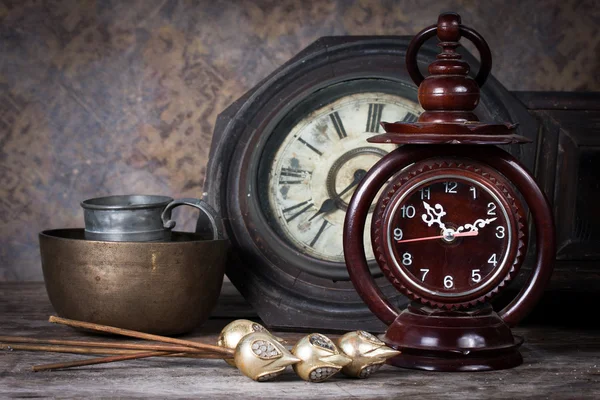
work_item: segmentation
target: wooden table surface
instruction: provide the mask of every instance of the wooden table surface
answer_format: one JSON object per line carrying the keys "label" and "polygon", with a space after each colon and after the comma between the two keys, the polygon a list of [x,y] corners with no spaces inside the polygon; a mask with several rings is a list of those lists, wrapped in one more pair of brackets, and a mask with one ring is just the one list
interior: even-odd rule
{"label": "wooden table surface", "polygon": [[[521,350],[525,360],[522,366],[510,370],[473,373],[436,373],[401,369],[385,366],[375,375],[365,380],[354,380],[340,376],[323,383],[313,384],[302,381],[289,370],[276,382],[260,383],[252,381],[220,360],[162,359],[156,358],[84,367],[70,370],[34,373],[30,370],[32,365],[73,360],[89,357],[80,355],[16,351],[0,351],[0,398],[29,398],[52,397],[70,398],[93,397],[159,398],[264,399],[275,398],[283,400],[291,399],[406,398],[432,399],[447,398],[455,399],[494,398],[518,399],[527,398],[600,398],[600,331],[596,329],[582,329],[527,325],[514,330],[527,339]],[[53,312],[42,283],[1,283],[0,288],[0,335],[14,335],[49,338],[61,338],[110,341],[118,339],[84,334],[69,328],[48,323],[47,319]],[[227,289],[216,311],[218,315],[240,316],[252,314],[251,310]],[[214,343],[220,330],[231,319],[227,318],[212,318],[204,326],[185,338]],[[277,333],[291,344],[303,335],[299,333]],[[598,318],[597,310],[592,318]]]}

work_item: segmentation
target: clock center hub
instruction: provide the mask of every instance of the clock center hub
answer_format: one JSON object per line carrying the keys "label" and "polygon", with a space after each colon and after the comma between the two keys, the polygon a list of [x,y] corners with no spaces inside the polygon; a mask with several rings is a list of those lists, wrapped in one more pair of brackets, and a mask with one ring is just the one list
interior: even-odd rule
{"label": "clock center hub", "polygon": [[442,236],[441,241],[446,244],[457,244],[461,238],[455,234],[457,234],[458,225],[451,222],[445,223],[445,227],[440,230],[440,236]]}
{"label": "clock center hub", "polygon": [[366,147],[361,147],[350,150],[340,156],[332,165],[327,175],[326,182],[327,193],[329,197],[335,199],[335,204],[338,209],[346,210],[348,206],[347,202],[351,197],[354,190],[350,190],[345,194],[340,196],[350,185],[357,186],[358,182],[354,182],[358,176],[363,177],[373,164],[386,155],[388,152],[380,148],[370,146]]}
{"label": "clock center hub", "polygon": [[452,243],[454,242],[456,238],[455,235],[455,231],[452,229],[444,229],[443,231],[442,229],[441,235],[443,236],[442,239],[444,241],[447,243]]}

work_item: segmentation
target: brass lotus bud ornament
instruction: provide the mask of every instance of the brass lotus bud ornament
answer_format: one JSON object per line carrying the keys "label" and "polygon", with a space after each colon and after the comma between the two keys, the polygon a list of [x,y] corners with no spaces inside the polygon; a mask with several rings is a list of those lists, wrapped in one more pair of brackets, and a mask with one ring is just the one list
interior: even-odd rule
{"label": "brass lotus bud ornament", "polygon": [[356,331],[347,333],[340,337],[337,341],[338,346],[342,352],[351,358],[352,362],[344,366],[341,371],[346,376],[357,378],[366,378],[375,372],[384,364],[387,359],[400,354],[400,352],[389,347],[375,336],[365,331]]}
{"label": "brass lotus bud ornament", "polygon": [[[258,332],[266,333],[270,335],[270,332],[262,325],[252,321],[244,319],[239,319],[230,323],[223,328],[218,338],[217,343],[218,346],[229,348],[235,350],[238,344],[243,337],[251,333]],[[231,366],[236,367],[234,359],[224,359]],[[275,337],[279,341],[283,341],[279,338]]]}
{"label": "brass lotus bud ornament", "polygon": [[301,360],[289,352],[281,343],[268,333],[264,332],[256,332],[245,335],[239,342],[235,350],[234,362],[237,367],[243,374],[256,381],[262,382],[270,380],[283,373],[287,366],[300,362]]}
{"label": "brass lotus bud ornament", "polygon": [[346,365],[352,361],[349,357],[340,352],[336,345],[328,338],[322,334],[314,333],[303,338],[292,348],[292,353],[302,361],[292,366],[297,375],[303,379],[310,382],[322,382],[332,377]]}

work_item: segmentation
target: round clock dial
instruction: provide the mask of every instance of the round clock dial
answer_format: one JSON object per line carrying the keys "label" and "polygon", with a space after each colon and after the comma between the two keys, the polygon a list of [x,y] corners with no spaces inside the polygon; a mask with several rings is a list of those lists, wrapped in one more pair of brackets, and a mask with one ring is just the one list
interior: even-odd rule
{"label": "round clock dial", "polygon": [[491,169],[466,161],[462,164],[429,161],[411,167],[394,180],[384,193],[389,202],[384,210],[380,210],[383,219],[382,228],[378,232],[380,239],[373,242],[392,261],[384,265],[394,284],[425,300],[447,302],[451,304],[482,299],[515,273],[521,260],[520,251],[525,244],[522,210],[510,186],[501,175]]}
{"label": "round clock dial", "polygon": [[[263,209],[271,226],[293,247],[304,254],[319,260],[343,263],[342,232],[347,205],[357,185],[372,165],[395,147],[388,145],[371,145],[365,141],[369,136],[380,133],[380,121],[415,121],[421,110],[417,104],[396,94],[390,94],[390,81],[383,85],[381,81],[365,80],[325,88],[291,113],[295,118],[280,125],[277,133],[263,155],[261,179],[259,185],[262,193]],[[371,243],[368,229],[365,236],[366,243]],[[371,260],[373,255],[371,251],[367,256]]]}

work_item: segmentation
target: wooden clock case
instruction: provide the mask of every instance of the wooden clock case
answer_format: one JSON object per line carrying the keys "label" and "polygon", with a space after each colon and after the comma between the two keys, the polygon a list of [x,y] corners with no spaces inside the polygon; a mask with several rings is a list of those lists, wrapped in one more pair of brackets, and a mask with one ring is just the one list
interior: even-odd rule
{"label": "wooden clock case", "polygon": [[[416,122],[383,123],[386,133],[369,138],[369,142],[388,142],[402,145],[376,163],[369,171],[357,188],[348,208],[344,229],[344,253],[349,272],[356,289],[373,313],[389,326],[382,340],[402,353],[387,361],[395,366],[435,371],[483,371],[516,367],[522,363],[522,357],[518,350],[524,339],[513,335],[510,328],[522,320],[540,299],[551,277],[555,256],[555,232],[551,209],[544,194],[531,175],[514,157],[495,146],[504,143],[525,144],[531,140],[516,133],[511,123],[497,124],[480,121],[472,112],[478,103],[480,93],[492,65],[491,53],[484,39],[475,31],[463,25],[458,14],[446,13],[439,16],[438,23],[422,30],[412,39],[406,58],[407,68],[413,80],[419,87],[419,101],[425,111]],[[446,177],[446,170],[452,170],[452,160],[459,160],[455,164],[474,162],[480,166],[481,173],[492,179],[494,175],[503,176],[520,194],[529,208],[535,234],[535,262],[526,282],[516,297],[505,307],[495,313],[488,301],[506,287],[520,266],[528,235],[522,230],[524,217],[520,206],[508,212],[520,228],[509,235],[515,243],[507,255],[506,264],[498,266],[498,274],[487,284],[480,285],[481,279],[457,292],[440,282],[428,284],[434,289],[425,289],[404,272],[404,267],[389,267],[397,260],[389,246],[401,240],[386,242],[391,226],[406,227],[407,222],[392,221],[388,210],[396,208],[403,197],[388,195],[393,191],[403,192],[412,179],[397,174],[407,167],[434,158],[447,167],[436,170],[436,176]],[[372,225],[372,242],[379,265],[397,289],[415,301],[402,311],[389,302],[372,278],[366,264],[363,236],[369,208],[383,186],[385,195],[379,199]],[[426,39],[435,35],[440,39],[441,52],[428,68],[429,76],[424,79],[416,64],[416,54]],[[475,79],[468,77],[469,66],[456,51],[461,37],[469,39],[479,50],[482,62]],[[444,261],[424,265],[433,276],[447,265],[462,268],[468,264],[462,260],[463,253],[444,249],[445,232],[433,251],[443,251]],[[478,247],[469,248],[468,254],[474,257],[487,251],[485,241],[480,239]],[[516,200],[507,192],[498,197],[514,204]],[[455,248],[464,249],[468,242],[457,242]],[[415,240],[424,239],[422,231]],[[424,178],[414,175],[417,182]]]}

